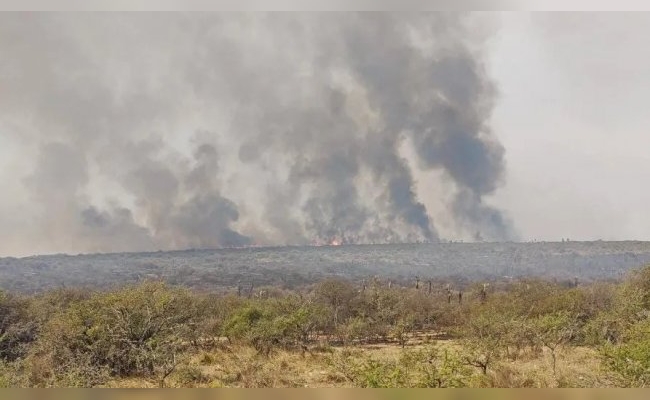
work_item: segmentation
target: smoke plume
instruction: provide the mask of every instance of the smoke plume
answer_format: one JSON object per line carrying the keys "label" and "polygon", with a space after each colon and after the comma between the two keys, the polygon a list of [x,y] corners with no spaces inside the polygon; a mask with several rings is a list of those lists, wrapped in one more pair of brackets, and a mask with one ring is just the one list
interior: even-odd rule
{"label": "smoke plume", "polygon": [[[433,13],[215,14],[153,14],[6,14],[0,16],[0,134],[20,149],[12,176],[20,184],[30,223],[6,227],[30,242],[34,251],[113,251],[259,245],[433,241],[462,235],[492,240],[512,239],[514,232],[507,218],[483,200],[500,185],[504,170],[504,150],[487,126],[496,92],[484,69],[480,41],[472,33],[473,19],[464,14]],[[440,232],[432,210],[425,207],[426,199],[442,197],[442,193],[454,193],[442,211],[456,221],[454,231]],[[418,193],[413,171],[443,171],[444,180],[439,193]],[[403,146],[412,146],[414,160],[404,155]]]}

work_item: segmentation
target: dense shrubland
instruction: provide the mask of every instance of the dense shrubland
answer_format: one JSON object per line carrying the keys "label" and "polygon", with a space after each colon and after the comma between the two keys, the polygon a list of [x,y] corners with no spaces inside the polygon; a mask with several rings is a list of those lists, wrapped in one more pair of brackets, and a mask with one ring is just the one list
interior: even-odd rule
{"label": "dense shrubland", "polygon": [[295,289],[332,276],[338,276],[355,281],[374,275],[404,283],[416,275],[440,279],[469,282],[500,279],[505,275],[514,277],[533,276],[564,280],[579,276],[583,282],[590,282],[621,278],[624,273],[650,263],[650,242],[628,241],[611,242],[601,241],[586,242],[567,241],[563,242],[509,243],[446,243],[273,247],[269,248],[251,247],[237,249],[189,250],[168,252],[87,254],[71,255],[62,254],[35,256],[20,258],[0,257],[0,289],[29,294],[60,287],[84,287],[105,290],[139,282],[144,279],[154,279],[199,290],[216,290],[234,288],[239,282],[256,286],[271,285]]}
{"label": "dense shrubland", "polygon": [[147,282],[110,291],[60,289],[28,297],[6,292],[0,293],[0,386],[50,387],[55,386],[348,386],[371,387],[554,386],[650,386],[650,267],[645,267],[619,283],[567,284],[534,279],[470,285],[460,292],[442,282],[419,282],[406,288],[377,279],[355,283],[332,278],[291,291],[271,286],[225,294],[192,291],[160,282]]}

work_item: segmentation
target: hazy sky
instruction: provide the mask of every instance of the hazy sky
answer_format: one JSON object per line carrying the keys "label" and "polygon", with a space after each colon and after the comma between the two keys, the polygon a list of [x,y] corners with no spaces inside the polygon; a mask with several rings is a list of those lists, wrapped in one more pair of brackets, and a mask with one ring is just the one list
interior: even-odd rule
{"label": "hazy sky", "polygon": [[650,198],[649,180],[650,176],[650,114],[647,109],[650,102],[650,55],[646,50],[650,44],[650,13],[507,13],[502,15],[501,28],[491,43],[491,74],[497,81],[501,94],[493,114],[493,126],[506,150],[507,172],[506,185],[495,195],[495,203],[508,211],[524,238],[554,240],[564,237],[579,239],[650,239],[650,215],[646,211]]}
{"label": "hazy sky", "polygon": [[544,240],[650,239],[650,216],[644,211],[650,202],[649,112],[650,80],[650,13],[496,13],[471,16],[308,18],[246,16],[188,19],[160,16],[83,18],[73,16],[2,17],[0,32],[0,256],[52,252],[146,250],[227,245],[323,243],[342,240],[368,242],[441,239]]}

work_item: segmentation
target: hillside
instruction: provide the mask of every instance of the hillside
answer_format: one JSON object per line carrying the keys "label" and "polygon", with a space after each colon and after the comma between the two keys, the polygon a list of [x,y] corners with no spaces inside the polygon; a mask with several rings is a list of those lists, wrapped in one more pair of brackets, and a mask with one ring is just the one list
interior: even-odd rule
{"label": "hillside", "polygon": [[399,282],[412,282],[417,275],[422,279],[447,279],[464,282],[526,276],[562,280],[573,280],[576,276],[581,282],[620,279],[628,270],[650,264],[650,242],[631,241],[619,242],[591,242],[477,243],[359,245],[311,247],[286,247],[175,251],[169,252],[99,254],[85,255],[48,255],[19,258],[0,258],[0,289],[29,293],[60,287],[72,287],[109,288],[149,279],[161,279],[173,284],[179,284],[197,289],[216,290],[232,290],[239,286],[280,285],[286,287],[294,287],[317,281],[328,276],[338,276],[357,281],[376,275]]}

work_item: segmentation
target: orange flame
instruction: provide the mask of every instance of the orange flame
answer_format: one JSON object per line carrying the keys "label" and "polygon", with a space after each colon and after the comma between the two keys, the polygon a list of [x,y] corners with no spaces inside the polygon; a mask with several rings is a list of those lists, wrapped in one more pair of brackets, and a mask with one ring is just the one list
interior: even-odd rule
{"label": "orange flame", "polygon": [[334,238],[330,240],[329,245],[332,246],[338,246],[342,245],[342,240],[339,238]]}

